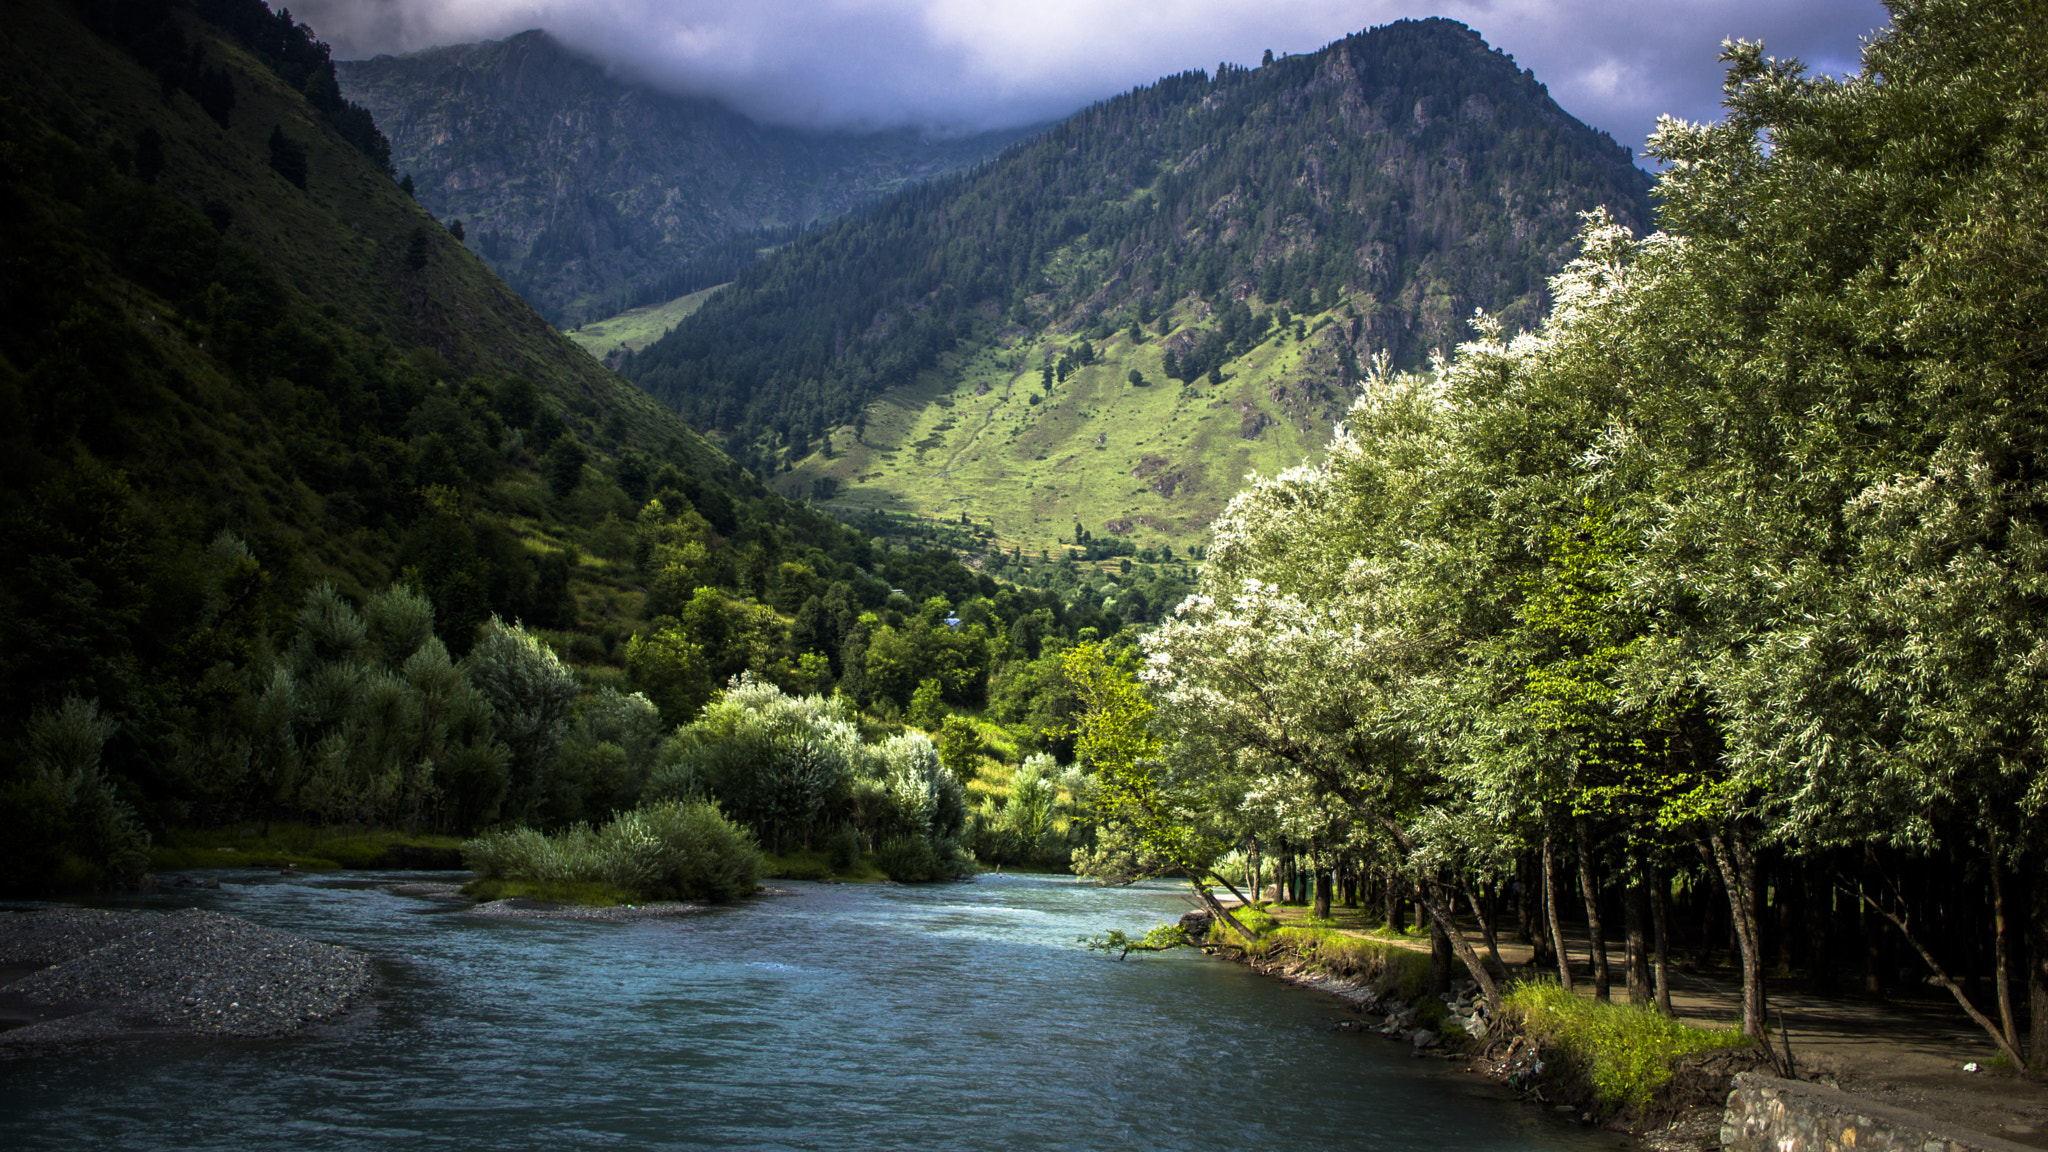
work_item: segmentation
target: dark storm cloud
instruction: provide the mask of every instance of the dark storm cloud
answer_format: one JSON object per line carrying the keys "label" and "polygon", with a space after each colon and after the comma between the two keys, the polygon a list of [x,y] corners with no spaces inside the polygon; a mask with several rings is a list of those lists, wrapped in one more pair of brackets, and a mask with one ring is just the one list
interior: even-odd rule
{"label": "dark storm cloud", "polygon": [[1463,21],[1535,72],[1565,109],[1638,148],[1660,113],[1702,120],[1717,116],[1721,67],[1714,61],[1722,38],[1762,40],[1773,55],[1802,57],[1818,71],[1853,71],[1860,38],[1885,22],[1876,0],[1702,0],[1685,4],[1618,0],[1454,0],[1434,4],[1396,0],[1186,0],[1172,4],[1069,0],[998,3],[987,0],[586,0],[310,0],[293,8],[346,58],[501,36],[538,26],[622,72],[674,90],[713,95],[762,120],[813,126],[993,127],[1051,118],[1160,75],[1224,61],[1254,65],[1265,48],[1280,54],[1312,51],[1343,35],[1404,17],[1442,15]]}

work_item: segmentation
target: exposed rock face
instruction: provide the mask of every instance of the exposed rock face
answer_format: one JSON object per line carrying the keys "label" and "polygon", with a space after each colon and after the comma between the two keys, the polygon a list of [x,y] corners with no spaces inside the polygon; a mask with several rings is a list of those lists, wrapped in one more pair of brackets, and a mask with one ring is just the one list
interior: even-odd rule
{"label": "exposed rock face", "polygon": [[648,287],[708,246],[764,228],[830,220],[902,186],[978,162],[1026,134],[1018,130],[931,141],[912,131],[814,133],[761,125],[711,100],[670,95],[622,81],[537,30],[509,38],[336,64],[345,96],[369,108],[392,143],[394,167],[413,176],[419,201],[440,217],[463,219],[468,244],[545,315],[560,324],[609,315],[623,292]]}
{"label": "exposed rock face", "polygon": [[0,915],[0,970],[33,970],[0,988],[0,1021],[17,1026],[0,1033],[0,1046],[124,1036],[168,1034],[256,1037],[285,1035],[345,1012],[370,987],[373,978],[368,954],[260,926],[236,917],[193,909],[169,913],[55,909]]}

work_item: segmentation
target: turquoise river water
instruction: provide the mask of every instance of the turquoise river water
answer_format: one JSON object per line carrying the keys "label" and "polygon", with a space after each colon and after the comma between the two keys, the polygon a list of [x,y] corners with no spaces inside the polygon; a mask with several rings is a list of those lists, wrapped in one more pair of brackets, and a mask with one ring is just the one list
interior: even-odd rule
{"label": "turquoise river water", "polygon": [[489,920],[382,890],[397,875],[292,878],[224,872],[222,889],[136,899],[137,907],[202,906],[373,953],[380,975],[371,1003],[342,1023],[279,1042],[129,1042],[0,1058],[0,1146],[9,1149],[394,1149],[398,1148],[1091,1149],[1127,1148],[1533,1150],[1613,1149],[1619,1142],[1507,1100],[1479,1079],[1376,1036],[1333,1031],[1340,1005],[1191,951],[1116,961],[1079,949],[1074,938],[1118,926],[1135,933],[1188,909],[1188,897],[1167,885],[1099,890],[1063,877],[986,875],[970,883],[908,887],[801,884],[705,915],[625,924]]}

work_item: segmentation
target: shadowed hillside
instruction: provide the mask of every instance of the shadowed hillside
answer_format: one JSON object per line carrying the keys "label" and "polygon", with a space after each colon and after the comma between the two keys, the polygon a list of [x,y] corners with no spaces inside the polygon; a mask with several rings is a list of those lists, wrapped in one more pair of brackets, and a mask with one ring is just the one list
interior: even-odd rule
{"label": "shadowed hillside", "polygon": [[[761,125],[708,99],[666,94],[621,80],[537,30],[508,38],[338,64],[343,90],[369,108],[391,139],[396,169],[414,176],[422,202],[438,214],[464,219],[473,248],[544,313],[566,327],[721,282],[759,246],[786,241],[799,226],[830,219],[908,184],[981,161],[1024,134],[1017,130],[929,140],[912,131],[816,133]],[[694,261],[701,275],[681,282]]]}

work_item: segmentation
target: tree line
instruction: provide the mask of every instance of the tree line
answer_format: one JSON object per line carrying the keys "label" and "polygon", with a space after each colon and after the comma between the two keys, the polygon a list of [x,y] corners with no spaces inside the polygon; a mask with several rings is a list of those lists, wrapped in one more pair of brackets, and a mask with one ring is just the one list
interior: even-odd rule
{"label": "tree line", "polygon": [[[1731,940],[1743,974],[1742,1029],[1764,1033],[1767,973],[1799,967],[1823,990],[1850,974],[1874,994],[1926,979],[1948,989],[2016,1066],[2048,1052],[2048,786],[2041,542],[2048,309],[2043,57],[2024,3],[1898,0],[1855,77],[1813,77],[1745,42],[1727,46],[1727,116],[1713,125],[1664,121],[1655,137],[1661,231],[1639,239],[1607,213],[1591,214],[1539,328],[1514,334],[1493,317],[1429,378],[1378,370],[1322,463],[1258,481],[1218,521],[1199,591],[1144,644],[1143,683],[1101,656],[1078,652],[1086,758],[1112,782],[1129,853],[1201,875],[1235,845],[1313,877],[1319,903],[1339,879],[1365,898],[1412,898],[1480,984],[1492,988],[1485,964],[1452,925],[1461,908],[1489,917],[1503,891],[1568,985],[1562,924],[1573,906],[1593,933],[1593,978],[1606,993],[1615,921],[1626,921],[1630,993],[1651,998],[1671,939]],[[1676,902],[1710,916],[1696,936],[1671,920]]]}

